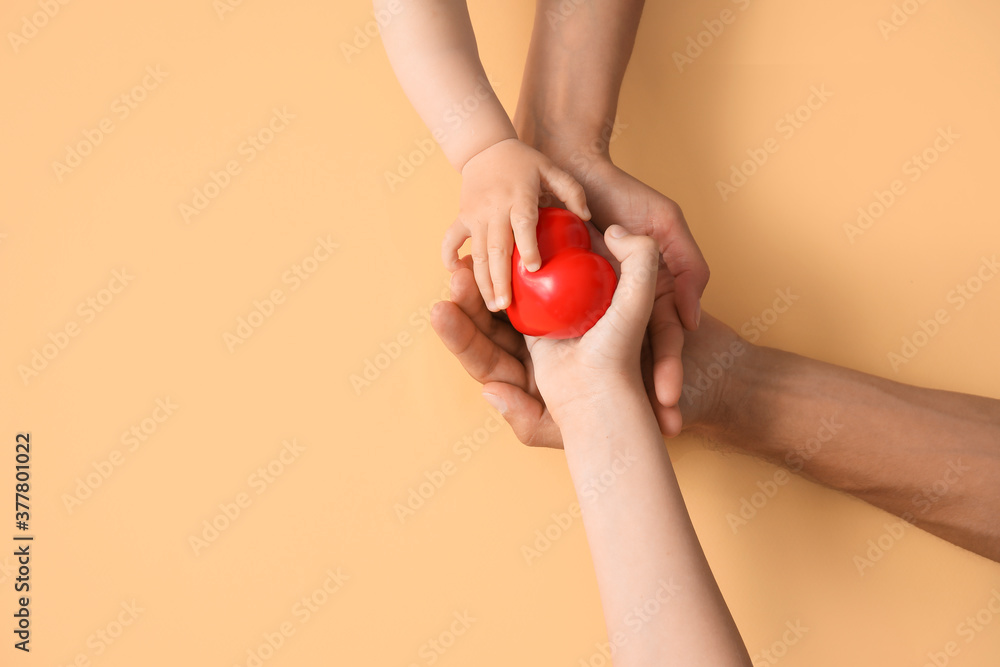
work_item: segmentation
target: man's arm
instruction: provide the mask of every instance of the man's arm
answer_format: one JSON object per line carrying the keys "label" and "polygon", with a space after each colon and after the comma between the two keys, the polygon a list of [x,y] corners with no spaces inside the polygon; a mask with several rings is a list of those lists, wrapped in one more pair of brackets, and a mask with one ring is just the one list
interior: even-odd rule
{"label": "man's arm", "polygon": [[[692,336],[685,354],[685,377],[692,378],[707,372],[715,354],[736,343],[743,351],[729,371],[708,389],[710,410],[698,418],[694,428],[720,444],[734,447],[800,473],[824,485],[850,493],[951,542],[1000,562],[1000,400],[953,392],[911,386],[774,349],[752,346],[715,320],[705,328],[707,336]],[[689,384],[681,401],[682,413],[695,407],[696,389]]]}
{"label": "man's arm", "polygon": [[700,317],[700,299],[709,278],[709,269],[676,203],[618,168],[610,159],[609,145],[618,132],[615,121],[622,82],[633,48],[643,6],[642,0],[582,0],[569,3],[556,0],[538,0],[533,32],[514,124],[522,140],[538,149],[583,184],[595,226],[602,230],[617,223],[635,234],[651,236],[657,241],[665,267],[650,322],[656,400],[674,414],[663,422],[672,426],[664,432],[673,437],[680,431],[681,418],[676,406],[682,382],[681,351],[685,329],[696,330]]}
{"label": "man's arm", "polygon": [[[707,314],[700,329],[685,338],[684,373],[689,380],[680,403],[686,429],[722,444],[766,459],[909,520],[924,529],[959,546],[1000,562],[1000,400],[906,385],[768,348],[759,348],[738,337],[729,327]],[[490,317],[473,285],[468,271],[459,271],[453,280],[455,304],[446,302],[434,307],[432,322],[437,333],[470,374],[484,386],[521,442],[535,446],[560,447],[563,442],[537,390],[522,338],[504,321]],[[652,406],[661,427],[669,411],[654,401]],[[729,370],[719,374],[719,358],[732,357]],[[650,383],[651,360],[646,356],[643,371]],[[707,386],[698,382],[699,374],[713,379]]]}
{"label": "man's arm", "polygon": [[607,156],[607,141],[600,141],[612,128],[616,115],[621,84],[631,55],[645,0],[587,0],[577,3],[567,3],[560,0],[538,0],[533,33],[526,62],[515,122],[522,140],[541,149],[559,162],[566,161],[573,152],[583,151],[593,144],[599,148],[594,157]]}

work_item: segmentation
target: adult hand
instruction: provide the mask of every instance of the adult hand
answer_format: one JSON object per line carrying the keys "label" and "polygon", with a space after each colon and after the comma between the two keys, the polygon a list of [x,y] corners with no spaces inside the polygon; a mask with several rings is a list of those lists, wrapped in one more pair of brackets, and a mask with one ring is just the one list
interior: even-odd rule
{"label": "adult hand", "polygon": [[641,395],[644,387],[640,364],[640,355],[646,327],[650,317],[657,278],[659,253],[655,240],[647,236],[630,235],[622,226],[612,225],[605,234],[606,245],[620,264],[620,277],[610,305],[594,326],[578,338],[560,340],[529,336],[525,337],[534,367],[538,388],[558,426],[563,425],[570,419],[585,417],[597,407],[608,405],[608,395],[622,392],[634,396],[637,389]]}
{"label": "adult hand", "polygon": [[[561,436],[536,386],[532,361],[523,337],[501,316],[492,314],[484,304],[471,270],[471,258],[465,257],[451,280],[451,301],[438,302],[431,311],[431,323],[437,334],[470,375],[483,385],[483,391],[508,422],[519,441],[530,446],[562,448]],[[702,327],[697,333],[689,335],[685,346],[684,371],[693,378],[699,368],[707,370],[713,361],[712,353],[723,352],[739,338],[729,327],[706,314]],[[717,382],[707,391],[691,391],[681,402],[684,428],[695,427],[715,421],[718,411],[720,391],[725,385]],[[652,356],[648,338],[643,341],[640,363],[646,388],[663,434],[674,434],[681,429],[681,416],[676,408],[663,406],[653,399]],[[610,255],[600,234],[592,233],[593,249],[608,258],[617,269],[617,262]]]}
{"label": "adult hand", "polygon": [[436,303],[431,311],[431,324],[438,336],[471,376],[483,385],[483,395],[504,417],[520,442],[528,446],[562,448],[561,436],[539,393],[534,379],[533,364],[523,335],[516,331],[504,317],[489,311],[477,286],[471,266],[471,258],[467,256],[459,260],[460,266],[452,275],[450,284],[451,300]]}
{"label": "adult hand", "polygon": [[[607,156],[585,158],[579,153],[572,153],[568,158],[555,160],[576,176],[584,186],[595,225],[602,230],[612,224],[618,224],[633,234],[651,236],[656,240],[663,263],[657,281],[654,304],[649,326],[653,363],[653,376],[656,400],[665,408],[675,408],[680,398],[683,384],[683,368],[681,358],[685,328],[691,331],[697,329],[701,318],[700,299],[710,275],[708,266],[689,229],[680,207],[670,199],[618,168]],[[672,437],[676,432],[665,434]]]}

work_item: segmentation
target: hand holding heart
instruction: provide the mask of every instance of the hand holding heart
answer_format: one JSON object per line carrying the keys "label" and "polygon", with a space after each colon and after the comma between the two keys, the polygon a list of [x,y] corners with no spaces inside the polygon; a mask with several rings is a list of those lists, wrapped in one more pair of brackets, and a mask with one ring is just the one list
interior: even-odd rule
{"label": "hand holding heart", "polygon": [[616,283],[615,272],[607,260],[592,251],[588,228],[582,220],[569,211],[557,208],[540,208],[536,232],[541,268],[529,273],[522,262],[519,250],[516,246],[512,256],[512,301],[506,312],[513,326],[523,334],[558,339],[579,337],[592,327],[604,313],[611,302]]}
{"label": "hand holding heart", "polygon": [[629,235],[624,228],[613,224],[605,233],[606,246],[621,264],[621,275],[609,306],[600,318],[582,337],[562,340],[550,338],[525,337],[533,363],[537,387],[557,424],[572,409],[586,409],[590,398],[628,386],[644,392],[640,361],[643,337],[652,311],[660,253],[656,243],[651,237]]}

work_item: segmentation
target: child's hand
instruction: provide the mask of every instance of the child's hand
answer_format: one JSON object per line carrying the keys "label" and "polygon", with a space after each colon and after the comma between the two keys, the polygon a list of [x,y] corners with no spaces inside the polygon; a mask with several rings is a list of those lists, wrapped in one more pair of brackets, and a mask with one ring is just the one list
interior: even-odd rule
{"label": "child's hand", "polygon": [[576,339],[557,340],[525,336],[534,367],[535,378],[539,392],[557,424],[577,413],[584,413],[598,402],[607,402],[611,396],[624,391],[645,395],[640,359],[643,339],[650,316],[656,289],[660,254],[656,241],[650,237],[631,235],[622,226],[612,225],[605,233],[606,246],[621,264],[621,274],[611,305],[599,321],[581,337]]}
{"label": "child's hand", "polygon": [[586,221],[590,218],[583,187],[571,176],[557,167],[545,156],[512,137],[499,142],[473,156],[462,168],[462,184],[459,216],[446,232],[442,247],[442,255],[446,267],[452,271],[459,269],[458,251],[467,238],[472,238],[471,252],[475,279],[489,309],[494,312],[509,307],[511,300],[511,257],[515,241],[528,271],[536,271],[541,264],[536,235],[539,199],[550,194],[567,205],[568,209]]}

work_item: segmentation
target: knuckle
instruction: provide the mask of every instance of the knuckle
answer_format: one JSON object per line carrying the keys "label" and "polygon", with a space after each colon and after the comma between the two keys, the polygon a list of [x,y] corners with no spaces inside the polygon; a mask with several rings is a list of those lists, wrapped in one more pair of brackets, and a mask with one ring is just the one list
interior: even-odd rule
{"label": "knuckle", "polygon": [[664,198],[664,210],[667,217],[677,219],[684,220],[683,212],[679,204],[678,204],[673,200],[668,198]]}
{"label": "knuckle", "polygon": [[537,218],[527,213],[520,213],[512,216],[511,222],[513,227],[521,231],[525,231],[529,230],[537,225]]}
{"label": "knuckle", "polygon": [[490,259],[502,259],[508,256],[508,252],[506,247],[499,244],[490,244],[487,249],[487,254]]}
{"label": "knuckle", "polygon": [[560,170],[557,170],[552,173],[550,177],[553,183],[563,189],[571,189],[577,182],[567,173]]}

